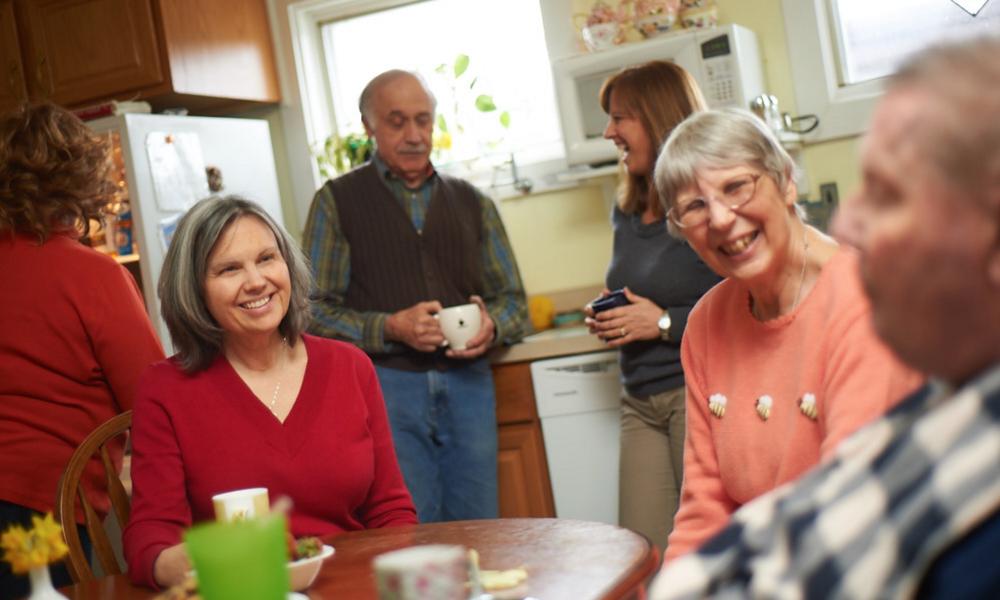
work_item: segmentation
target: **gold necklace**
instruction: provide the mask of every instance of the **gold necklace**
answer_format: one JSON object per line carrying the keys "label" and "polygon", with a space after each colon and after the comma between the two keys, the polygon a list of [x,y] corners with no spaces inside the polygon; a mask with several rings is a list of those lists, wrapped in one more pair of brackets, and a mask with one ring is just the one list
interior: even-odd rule
{"label": "gold necklace", "polygon": [[[275,386],[270,403],[269,404],[269,409],[275,417],[277,417],[276,406],[280,389],[281,384],[280,373],[280,367],[279,370],[279,378]],[[281,341],[281,347],[280,351],[283,352],[286,343],[286,339],[284,336]]]}

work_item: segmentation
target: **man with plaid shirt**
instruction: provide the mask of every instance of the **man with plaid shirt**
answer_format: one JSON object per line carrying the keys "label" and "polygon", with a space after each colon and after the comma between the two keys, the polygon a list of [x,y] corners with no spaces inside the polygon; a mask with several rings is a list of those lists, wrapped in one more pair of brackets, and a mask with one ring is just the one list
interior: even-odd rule
{"label": "man with plaid shirt", "polygon": [[[526,301],[515,259],[495,204],[466,181],[436,172],[430,161],[435,99],[418,74],[394,69],[377,76],[363,90],[359,103],[365,130],[376,141],[373,160],[327,183],[316,194],[305,227],[303,245],[315,270],[318,293],[310,332],[355,343],[372,358],[384,397],[398,460],[421,522],[498,517],[497,477],[497,431],[492,374],[486,352],[494,346],[517,342],[529,328]],[[481,327],[463,349],[448,348],[436,315],[445,307],[475,302],[480,307]]]}
{"label": "man with plaid shirt", "polygon": [[742,507],[723,530],[698,550],[669,563],[656,579],[649,593],[652,599],[714,597],[808,598],[929,597],[975,598],[1000,596],[1000,450],[1000,36],[932,48],[914,57],[894,76],[873,117],[862,154],[863,181],[860,191],[846,202],[833,225],[836,235],[861,251],[861,276],[870,297],[877,331],[904,361],[934,377],[929,385],[903,401],[885,417],[844,440],[834,457],[799,479]]}

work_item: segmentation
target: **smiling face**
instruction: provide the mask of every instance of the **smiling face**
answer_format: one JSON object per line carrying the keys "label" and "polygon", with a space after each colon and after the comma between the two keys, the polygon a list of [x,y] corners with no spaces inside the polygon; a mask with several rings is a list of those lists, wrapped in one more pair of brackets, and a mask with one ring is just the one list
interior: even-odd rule
{"label": "smiling face", "polygon": [[621,152],[621,160],[630,174],[637,176],[648,176],[652,170],[656,159],[654,146],[639,117],[619,100],[613,89],[610,95],[608,123],[602,136],[614,142]]}
{"label": "smiling face", "polygon": [[224,332],[224,339],[273,335],[287,312],[291,287],[288,268],[279,249],[275,235],[265,223],[253,216],[240,216],[223,230],[209,255],[204,284],[205,303],[209,312]]}
{"label": "smiling face", "polygon": [[380,84],[374,94],[370,114],[365,116],[364,121],[366,132],[375,139],[378,154],[392,172],[405,181],[409,187],[417,187],[426,177],[430,163],[429,159],[432,148],[432,140],[434,113],[433,103],[421,83],[411,75],[404,74]]}
{"label": "smiling face", "polygon": [[[719,275],[739,280],[753,288],[764,288],[779,282],[781,271],[788,262],[793,225],[797,220],[793,210],[796,193],[795,184],[789,183],[785,192],[781,191],[771,177],[748,166],[738,166],[725,168],[706,168],[698,170],[694,184],[679,191],[676,198],[676,205],[684,205],[699,198],[708,200],[708,221],[699,226],[684,228],[681,232],[702,260]],[[734,211],[726,205],[725,196],[732,193],[733,185],[743,185],[759,174],[754,193],[744,205]]]}
{"label": "smiling face", "polygon": [[909,365],[957,382],[995,358],[1000,320],[998,282],[990,282],[989,260],[998,260],[998,217],[978,204],[975,196],[983,191],[963,190],[927,157],[930,150],[943,143],[932,135],[935,111],[945,110],[930,102],[926,92],[904,89],[888,93],[877,108],[862,150],[862,185],[858,192],[845,201],[834,221],[833,230],[837,238],[858,248],[861,254],[861,277],[872,303],[875,326],[879,334]]}

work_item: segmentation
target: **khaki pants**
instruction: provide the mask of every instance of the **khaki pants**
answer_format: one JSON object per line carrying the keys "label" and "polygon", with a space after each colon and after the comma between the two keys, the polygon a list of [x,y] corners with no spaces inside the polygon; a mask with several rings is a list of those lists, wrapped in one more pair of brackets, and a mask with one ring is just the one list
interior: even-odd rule
{"label": "khaki pants", "polygon": [[674,515],[678,506],[682,479],[685,424],[685,387],[681,387],[641,399],[624,393],[621,414],[621,441],[619,495],[619,517],[621,525],[644,534],[662,551],[673,526]]}

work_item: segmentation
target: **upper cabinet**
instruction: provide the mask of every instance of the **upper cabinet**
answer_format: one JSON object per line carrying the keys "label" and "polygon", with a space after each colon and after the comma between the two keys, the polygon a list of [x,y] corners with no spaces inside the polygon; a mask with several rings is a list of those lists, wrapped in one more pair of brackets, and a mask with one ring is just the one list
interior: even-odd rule
{"label": "upper cabinet", "polygon": [[8,85],[0,94],[0,108],[8,108],[24,96],[24,89],[33,98],[45,98],[63,106],[80,106],[106,100],[147,100],[156,109],[183,107],[195,113],[212,113],[249,103],[273,103],[280,100],[265,0],[0,0],[0,31],[4,32],[0,55],[9,71]]}
{"label": "upper cabinet", "polygon": [[13,0],[0,0],[0,70],[0,107],[7,107],[15,105],[27,97],[27,89],[25,85],[13,4]]}

